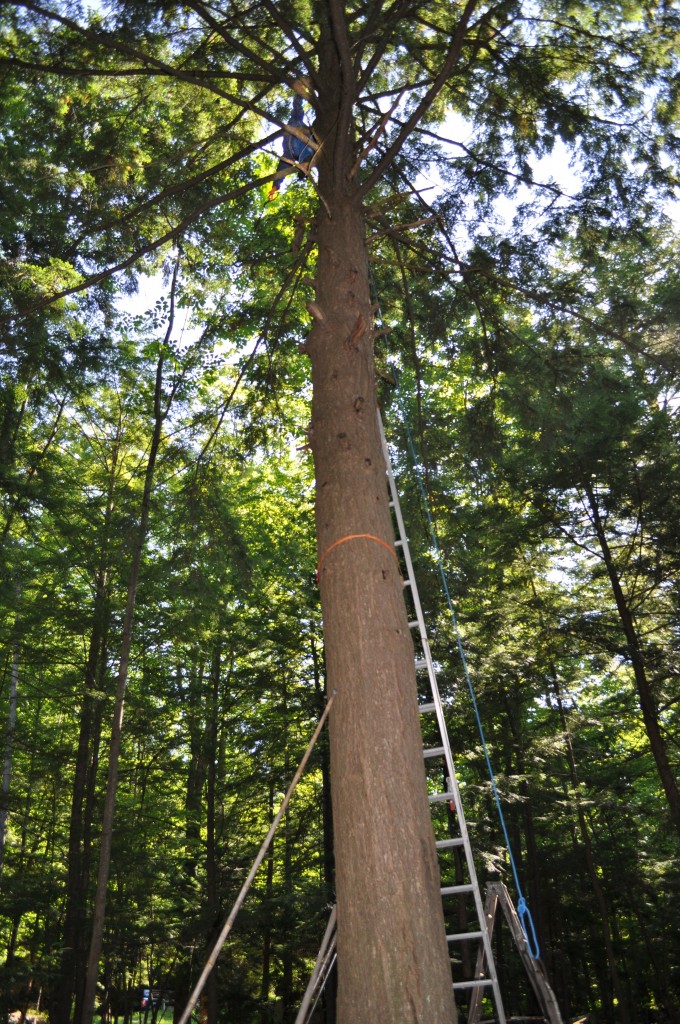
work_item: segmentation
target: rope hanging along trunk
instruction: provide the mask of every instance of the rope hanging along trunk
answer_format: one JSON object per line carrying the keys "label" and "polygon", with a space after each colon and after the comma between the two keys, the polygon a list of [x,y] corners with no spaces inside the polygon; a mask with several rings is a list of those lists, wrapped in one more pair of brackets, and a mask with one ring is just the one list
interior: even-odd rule
{"label": "rope hanging along trunk", "polygon": [[280,821],[300,780],[312,751],[325,723],[336,695],[335,689],[329,699],[282,802],[239,893],[228,917],[219,935],[177,1024],[187,1024],[210,974],[216,962],[258,870],[267,852]]}

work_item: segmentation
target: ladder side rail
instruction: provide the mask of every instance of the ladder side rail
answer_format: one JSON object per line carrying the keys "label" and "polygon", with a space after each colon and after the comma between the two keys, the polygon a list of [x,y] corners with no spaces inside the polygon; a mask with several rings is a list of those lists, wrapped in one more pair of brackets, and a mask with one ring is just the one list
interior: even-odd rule
{"label": "ladder side rail", "polygon": [[474,897],[476,914],[482,931],[482,942],[500,1024],[505,1024],[505,1016],[489,934],[483,924],[485,917],[477,875],[457,780],[442,701],[428,639],[400,503],[380,411],[378,409],[378,423],[390,494],[397,524],[399,538],[410,585],[411,595],[418,624],[421,642],[426,662],[434,706],[445,759],[449,787],[452,792]]}
{"label": "ladder side rail", "polygon": [[425,624],[422,608],[416,584],[415,575],[394,475],[392,470],[390,457],[381,416],[378,410],[378,422],[390,494],[397,523],[399,538],[407,572],[416,619],[418,623],[419,635],[427,668],[438,727],[444,748],[447,773],[450,778],[455,778],[455,772],[443,707]]}
{"label": "ladder side rail", "polygon": [[449,785],[452,792],[461,835],[467,856],[471,880],[475,887],[477,917],[481,923],[484,919],[484,914],[474,862],[451,749],[442,701],[428,639],[421,605],[416,585],[415,576],[394,476],[381,417],[378,415],[382,445],[391,496],[397,521],[404,558],[411,587],[411,594],[420,631],[420,638],[428,669],[429,678],[444,755]]}
{"label": "ladder side rail", "polygon": [[467,865],[471,881],[473,885],[473,895],[477,917],[481,927],[481,944],[475,970],[475,980],[484,976],[484,963],[491,981],[500,1024],[505,1024],[505,1016],[495,962],[491,944],[493,928],[488,926],[487,908],[482,904],[481,893],[473,855],[459,787],[454,773],[450,780],[449,787],[453,795],[454,804],[467,861]]}

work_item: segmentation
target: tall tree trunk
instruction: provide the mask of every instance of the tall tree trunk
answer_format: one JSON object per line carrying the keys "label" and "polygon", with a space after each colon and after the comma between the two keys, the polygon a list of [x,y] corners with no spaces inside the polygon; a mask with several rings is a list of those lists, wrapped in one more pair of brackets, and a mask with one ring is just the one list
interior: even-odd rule
{"label": "tall tree trunk", "polygon": [[12,769],[18,693],[19,663],[19,641],[15,639],[12,649],[12,662],[10,672],[10,681],[7,729],[5,739],[5,745],[3,762],[2,789],[0,793],[0,880],[3,873],[9,801],[10,786]]}
{"label": "tall tree trunk", "polygon": [[71,803],[65,907],[59,982],[56,986],[57,998],[50,1015],[56,1024],[68,1024],[75,995],[74,1019],[79,1021],[82,1011],[86,971],[86,913],[91,861],[91,831],[94,806],[103,703],[99,698],[104,689],[107,643],[110,613],[108,587],[110,530],[114,506],[114,493],[118,467],[119,443],[122,430],[122,413],[118,419],[116,439],[112,451],[107,487],[107,500],[100,557],[95,580],[95,594],[91,633],[84,675],[84,690]]}
{"label": "tall tree trunk", "polygon": [[207,770],[206,757],[207,752],[205,731],[206,723],[203,696],[203,678],[205,666],[197,650],[192,653],[192,662],[189,667],[187,701],[184,715],[189,735],[189,761],[187,773],[187,782],[184,807],[185,811],[185,845],[184,874],[191,879],[196,879],[201,851],[201,833],[203,817],[203,795],[205,787]]}
{"label": "tall tree trunk", "polygon": [[[3,872],[9,802],[10,786],[12,769],[15,733],[18,692],[19,664],[19,644],[16,638],[12,647],[12,660],[10,670],[10,680],[8,718],[3,762],[2,789],[0,793],[0,880]],[[15,912],[6,955],[5,974],[8,979],[14,957],[21,915]],[[0,1021],[5,1024],[9,1021],[10,1012],[13,1008],[8,993],[0,993]]]}
{"label": "tall tree trunk", "polygon": [[98,969],[103,940],[107,888],[109,875],[120,752],[121,747],[124,704],[132,639],[135,606],[142,556],[145,545],[156,461],[161,441],[163,424],[169,410],[171,399],[166,408],[162,409],[162,390],[165,346],[169,342],[174,323],[174,302],[180,262],[176,262],[172,283],[168,326],[163,347],[157,364],[154,397],[154,424],[145,475],[137,536],[133,551],[123,623],[110,743],[107,783],[102,818],[102,830],[99,863],[85,991],[81,1018],[82,1024],[91,1024],[93,1018]]}
{"label": "tall tree trunk", "polygon": [[[289,1024],[295,1011],[293,1004],[293,968],[292,941],[294,922],[292,912],[292,853],[293,841],[291,835],[290,811],[287,806],[282,824],[283,838],[283,903],[281,923],[286,939],[283,944],[281,954],[281,1017],[283,1024]],[[284,749],[283,778],[290,778],[291,773],[290,756],[290,726],[288,706],[288,685],[284,666],[280,666],[279,671],[282,681],[282,703],[281,714],[284,731]]]}
{"label": "tall tree trunk", "polygon": [[105,628],[100,592],[95,598],[95,610],[85,675],[85,690],[81,715],[70,816],[66,900],[60,969],[61,981],[56,1002],[50,1015],[56,1024],[66,1024],[70,1021],[73,998],[78,988],[76,974],[82,978],[81,962],[83,951],[88,876],[84,864],[85,805],[93,736],[96,716],[101,714],[101,702],[96,700],[95,692]]}
{"label": "tall tree trunk", "polygon": [[592,521],[610,581],[618,613],[626,640],[629,658],[633,669],[643,721],[662,786],[668,803],[671,819],[676,829],[680,834],[680,788],[670,763],[659,720],[658,708],[646,670],[644,657],[631,609],[624,593],[620,578],[607,539],[596,496],[590,483],[586,481],[583,486],[588,502]]}
{"label": "tall tree trunk", "polygon": [[388,504],[385,471],[377,424],[371,300],[361,196],[352,171],[354,159],[350,135],[352,95],[351,61],[338,3],[323,8],[332,23],[321,27],[327,38],[322,54],[317,123],[324,143],[319,160],[319,190],[323,200],[318,222],[317,302],[309,305],[315,321],[307,345],[312,364],[313,404],[310,438],[316,472],[316,516],[320,585],[328,682],[338,693],[330,722],[338,923],[338,1024],[452,1024],[455,1012],[433,833],[428,807],[417,698],[413,651]]}
{"label": "tall tree trunk", "polygon": [[[218,744],[218,717],[221,671],[221,638],[219,634],[214,647],[210,673],[210,691],[208,700],[207,729],[207,796],[206,819],[206,879],[208,920],[212,922],[218,920],[219,910],[217,887],[216,835],[216,779]],[[213,969],[206,983],[207,1019],[208,1024],[217,1024],[218,1014],[218,971]]]}
{"label": "tall tree trunk", "polygon": [[[513,675],[511,693],[504,689],[502,696],[512,737],[512,748],[508,749],[507,778],[515,774],[520,778],[518,786],[521,802],[508,808],[516,831],[516,838],[513,844],[519,857],[524,844],[524,861],[523,868],[527,885],[528,901],[532,908],[532,917],[544,961],[549,971],[551,954],[545,947],[545,938],[547,931],[542,894],[541,874],[532,807],[527,779],[527,755],[522,716],[522,681]],[[534,995],[532,989],[528,997],[533,1001]],[[538,1009],[534,1005],[532,1012]]]}
{"label": "tall tree trunk", "polygon": [[[269,1002],[269,995],[271,983],[272,935],[271,918],[267,916],[264,925],[263,937],[260,1000],[261,1005],[260,1016],[261,1024],[271,1024],[272,1016],[272,1009]],[[266,906],[272,906],[273,892],[275,835],[268,850],[266,861]],[[269,783],[268,806],[268,826],[270,827],[274,817],[274,802],[275,788],[273,775]]]}
{"label": "tall tree trunk", "polygon": [[[617,1005],[610,1001],[611,1011],[624,1024],[628,1024],[629,1018],[628,1005],[621,981],[612,939],[612,931],[609,912],[600,879],[595,859],[590,832],[584,810],[577,795],[576,810],[579,834],[586,861],[588,876],[598,908],[602,927],[602,932],[611,984],[611,990]],[[551,679],[560,717],[565,745],[571,785],[574,793],[579,794],[579,780],[574,752],[555,667],[551,665]]]}

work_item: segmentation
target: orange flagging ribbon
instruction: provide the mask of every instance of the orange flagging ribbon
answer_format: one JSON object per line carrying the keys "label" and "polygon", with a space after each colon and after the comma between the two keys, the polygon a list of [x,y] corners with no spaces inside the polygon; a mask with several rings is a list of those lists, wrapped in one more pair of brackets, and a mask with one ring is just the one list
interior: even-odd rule
{"label": "orange flagging ribbon", "polygon": [[382,539],[374,535],[367,533],[362,533],[344,536],[328,547],[319,560],[317,568],[317,580],[319,579],[322,566],[325,559],[332,550],[345,542],[355,539],[369,539],[375,541],[384,547],[398,560],[398,556],[396,550],[392,546]]}

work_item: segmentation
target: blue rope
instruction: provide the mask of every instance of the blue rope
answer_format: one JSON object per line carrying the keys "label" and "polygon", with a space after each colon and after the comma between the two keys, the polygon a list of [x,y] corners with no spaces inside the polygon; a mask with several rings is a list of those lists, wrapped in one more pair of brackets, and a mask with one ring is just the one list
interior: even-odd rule
{"label": "blue rope", "polygon": [[[405,411],[397,391],[397,403],[406,433],[407,442],[413,465],[416,480],[425,512],[433,551],[441,579],[444,593],[453,625],[458,650],[472,703],[496,806],[498,813],[518,897],[517,912],[531,957],[536,960],[540,958],[540,949],[532,917],[522,891],[516,866],[512,851],[484,731],[458,623],[450,593],[442,556],[429,508],[429,504],[420,471],[420,465]],[[394,375],[395,387],[399,384],[396,368],[389,366],[390,371]]]}

